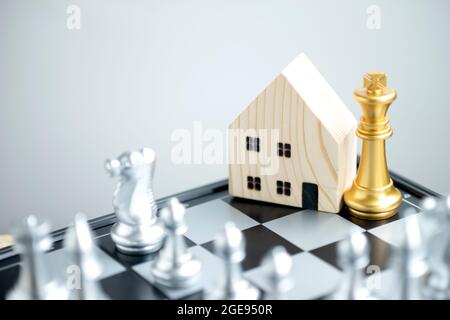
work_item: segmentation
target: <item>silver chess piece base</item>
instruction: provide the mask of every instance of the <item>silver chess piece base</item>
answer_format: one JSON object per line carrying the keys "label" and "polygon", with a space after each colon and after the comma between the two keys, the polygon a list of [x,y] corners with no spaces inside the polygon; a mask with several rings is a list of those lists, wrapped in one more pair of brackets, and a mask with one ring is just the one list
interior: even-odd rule
{"label": "silver chess piece base", "polygon": [[140,254],[147,254],[155,252],[161,248],[165,234],[163,227],[159,224],[147,225],[128,225],[119,221],[118,223],[114,224],[111,230],[111,237],[119,251],[125,254],[135,255]]}
{"label": "silver chess piece base", "polygon": [[166,265],[160,262],[157,268],[153,269],[152,274],[157,284],[169,288],[186,288],[193,287],[198,285],[200,281],[200,275],[201,265],[200,261],[196,260],[191,260],[192,259],[190,252],[185,259],[190,260],[182,265],[182,267],[174,270],[171,270],[172,266],[168,264]]}

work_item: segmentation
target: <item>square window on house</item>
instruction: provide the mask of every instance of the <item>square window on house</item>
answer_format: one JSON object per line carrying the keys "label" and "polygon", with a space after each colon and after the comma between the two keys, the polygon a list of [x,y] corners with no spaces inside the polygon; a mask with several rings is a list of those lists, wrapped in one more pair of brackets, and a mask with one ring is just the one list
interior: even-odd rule
{"label": "square window on house", "polygon": [[289,144],[284,144],[284,156],[288,158],[292,157],[291,156],[291,145]]}
{"label": "square window on house", "polygon": [[259,152],[260,150],[260,138],[255,138],[247,136],[246,139],[246,147],[247,151],[254,151]]}
{"label": "square window on house", "polygon": [[281,181],[277,181],[276,184],[276,188],[277,194],[278,194],[282,195],[283,193],[283,182]]}
{"label": "square window on house", "polygon": [[277,194],[283,195],[284,194],[286,196],[290,196],[291,194],[291,183],[289,182],[277,181],[277,186],[276,191],[277,189]]}
{"label": "square window on house", "polygon": [[286,144],[288,143],[282,144],[284,143],[278,143],[277,146],[277,153],[279,157],[283,157],[291,158],[291,144]]}
{"label": "square window on house", "polygon": [[247,183],[248,189],[253,190],[254,188],[254,182],[253,177],[249,176],[247,178]]}
{"label": "square window on house", "polygon": [[249,190],[252,190],[261,191],[261,179],[262,178],[258,177],[247,176],[247,186]]}
{"label": "square window on house", "polygon": [[289,182],[284,182],[284,195],[289,196],[291,195],[291,183]]}
{"label": "square window on house", "polygon": [[277,146],[277,153],[279,157],[282,157],[283,155],[283,145],[282,143],[278,143]]}
{"label": "square window on house", "polygon": [[259,177],[255,177],[254,180],[255,186],[255,190],[257,191],[261,191],[261,178]]}

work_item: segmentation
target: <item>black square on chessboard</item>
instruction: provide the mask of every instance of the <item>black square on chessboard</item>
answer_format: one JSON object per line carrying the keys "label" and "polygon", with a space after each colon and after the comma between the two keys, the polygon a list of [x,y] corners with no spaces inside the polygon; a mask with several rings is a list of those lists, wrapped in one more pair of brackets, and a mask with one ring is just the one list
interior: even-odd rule
{"label": "black square on chessboard", "polygon": [[[357,218],[351,215],[347,207],[345,205],[339,214],[339,215],[351,222],[357,225],[366,230],[369,230],[382,225],[387,224],[400,219],[406,214],[406,216],[410,214],[415,214],[419,212],[418,208],[404,201],[402,201],[398,214],[388,219],[382,220],[365,220]],[[414,209],[411,211],[407,209]]]}
{"label": "black square on chessboard", "polygon": [[[122,253],[118,251],[110,235],[110,233],[96,240],[99,246],[111,256],[120,263],[126,266],[133,266],[144,262],[149,261],[154,259],[157,253],[155,253],[144,255],[129,255]],[[184,237],[187,247],[195,246],[195,243],[188,238]]]}
{"label": "black square on chessboard", "polygon": [[[373,265],[378,266],[382,271],[388,267],[390,254],[394,249],[390,244],[379,238],[373,235],[368,232],[364,232],[364,234],[367,238],[368,242],[368,246],[370,251],[370,256],[369,265]],[[315,249],[310,252],[311,253],[330,264],[339,269],[341,269],[337,261],[337,248],[339,241],[334,243]]]}
{"label": "black square on chessboard", "polygon": [[7,268],[0,271],[0,300],[4,300],[6,298],[6,294],[11,290],[17,281],[19,277],[20,270],[20,266],[21,265],[17,264],[15,265]]}
{"label": "black square on chessboard", "polygon": [[247,199],[231,197],[227,197],[221,199],[236,209],[253,219],[260,223],[265,223],[275,219],[283,217],[288,215],[303,210],[300,208],[298,208],[259,201]]}
{"label": "black square on chessboard", "polygon": [[[246,257],[242,263],[242,267],[244,271],[252,269],[259,266],[263,258],[270,250],[276,246],[283,246],[290,255],[293,255],[302,252],[302,250],[269,229],[262,225],[258,225],[242,231],[246,242]],[[206,249],[214,254],[214,240],[201,245]]]}
{"label": "black square on chessboard", "polygon": [[125,270],[127,271],[122,272],[101,280],[100,283],[106,294],[113,300],[156,300],[167,299],[167,297],[157,288],[152,285],[146,280],[130,269]]}

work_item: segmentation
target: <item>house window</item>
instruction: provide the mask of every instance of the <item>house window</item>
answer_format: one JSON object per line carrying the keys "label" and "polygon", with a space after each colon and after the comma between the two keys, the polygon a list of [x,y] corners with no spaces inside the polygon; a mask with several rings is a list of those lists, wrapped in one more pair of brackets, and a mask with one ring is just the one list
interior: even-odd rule
{"label": "house window", "polygon": [[291,156],[291,145],[289,144],[284,144],[284,155],[286,158],[290,158]]}
{"label": "house window", "polygon": [[255,190],[257,191],[261,191],[261,181],[260,177],[255,177]]}
{"label": "house window", "polygon": [[289,196],[291,195],[291,186],[290,182],[284,182],[284,195]]}
{"label": "house window", "polygon": [[283,157],[283,156],[287,158],[291,158],[291,144],[284,143],[278,143],[277,146],[277,153],[279,157]]}
{"label": "house window", "polygon": [[256,138],[247,136],[246,139],[246,147],[247,151],[254,151],[259,152],[260,150],[260,138]]}
{"label": "house window", "polygon": [[284,194],[286,196],[290,196],[291,194],[291,183],[289,182],[277,181],[276,184],[276,188],[277,194],[283,195]]}
{"label": "house window", "polygon": [[247,186],[249,190],[252,190],[261,191],[261,181],[260,177],[256,177],[248,176],[247,179]]}
{"label": "house window", "polygon": [[283,143],[278,143],[278,155],[279,157],[283,157],[284,153]]}

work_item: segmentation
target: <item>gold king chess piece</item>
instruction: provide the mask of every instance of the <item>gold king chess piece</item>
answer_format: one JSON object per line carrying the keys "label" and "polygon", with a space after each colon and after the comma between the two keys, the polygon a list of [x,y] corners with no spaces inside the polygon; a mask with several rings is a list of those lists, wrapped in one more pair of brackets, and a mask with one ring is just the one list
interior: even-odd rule
{"label": "gold king chess piece", "polygon": [[361,105],[362,115],[359,126],[356,131],[357,136],[362,139],[362,148],[359,169],[351,188],[344,193],[344,200],[352,215],[362,219],[377,220],[386,219],[396,214],[402,199],[401,191],[394,187],[393,182],[389,175],[386,158],[385,140],[392,136],[393,132],[387,114],[388,108],[395,99],[397,95],[395,90],[387,86],[387,79],[385,74],[380,72],[372,72],[365,75],[363,79],[363,87],[355,90],[352,97]]}

